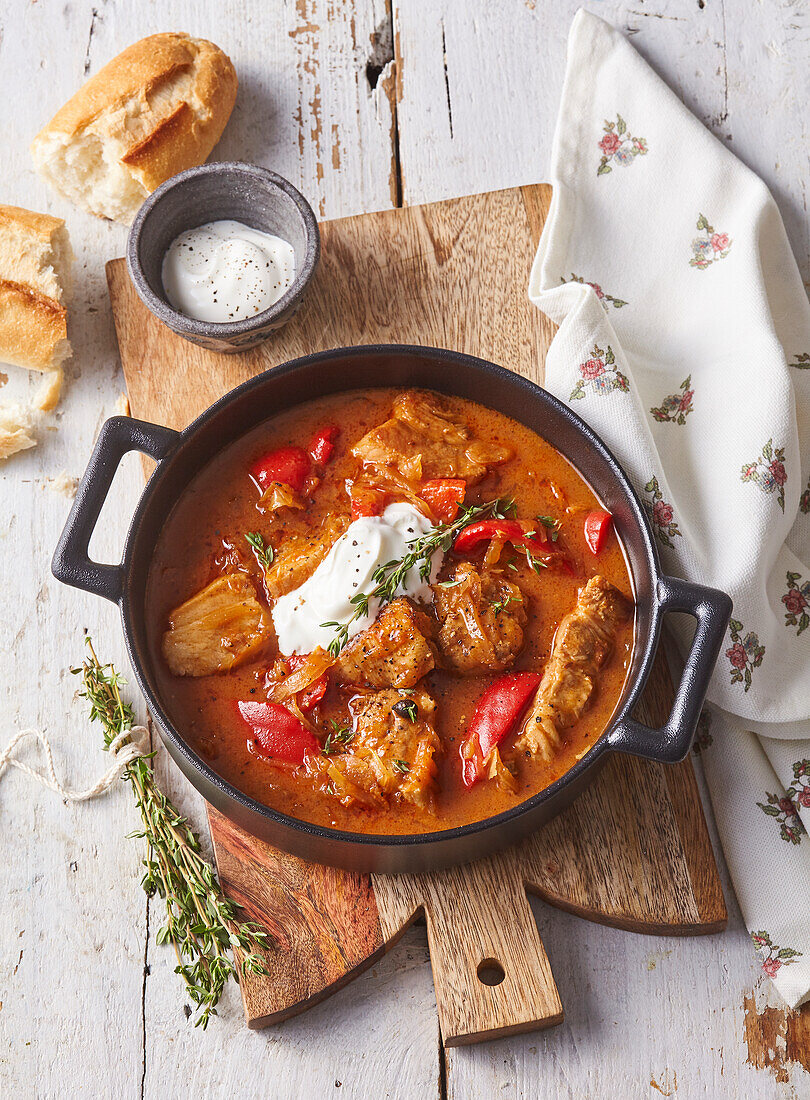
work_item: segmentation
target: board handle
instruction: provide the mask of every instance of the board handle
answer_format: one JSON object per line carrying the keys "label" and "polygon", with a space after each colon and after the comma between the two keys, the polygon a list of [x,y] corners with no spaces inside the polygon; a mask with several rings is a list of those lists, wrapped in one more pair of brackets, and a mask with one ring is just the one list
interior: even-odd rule
{"label": "board handle", "polygon": [[117,603],[123,592],[123,565],[99,564],[89,558],[89,543],[116,472],[124,455],[134,449],[160,461],[175,447],[181,433],[169,428],[123,416],[108,418],[103,425],[56,548],[51,566],[54,577],[59,581],[103,597]]}
{"label": "board handle", "polygon": [[463,1045],[558,1024],[564,1019],[562,1004],[522,881],[506,861],[485,860],[459,868],[436,873],[425,879],[424,906],[441,1033],[445,1046]]}

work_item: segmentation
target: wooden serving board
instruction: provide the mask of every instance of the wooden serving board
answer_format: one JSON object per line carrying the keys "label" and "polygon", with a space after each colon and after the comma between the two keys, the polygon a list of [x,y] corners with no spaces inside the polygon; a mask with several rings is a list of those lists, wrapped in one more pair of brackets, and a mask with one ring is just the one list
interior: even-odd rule
{"label": "wooden serving board", "polygon": [[[225,889],[271,932],[275,944],[267,954],[268,976],[243,979],[242,990],[247,1023],[256,1028],[285,1019],[331,995],[391,946],[418,915],[425,914],[441,1030],[445,1045],[455,1045],[560,1023],[564,1012],[526,895],[527,889],[550,903],[594,921],[648,934],[691,935],[724,929],[727,915],[690,761],[669,768],[620,755],[612,758],[595,783],[566,811],[518,847],[474,864],[422,875],[368,876],[306,863],[248,835],[209,807],[209,822],[219,870]],[[144,308],[131,286],[123,259],[109,262],[107,275],[132,415],[181,429],[230,388],[279,363],[314,351],[351,344],[398,342],[448,347],[488,358],[540,382],[553,327],[526,299],[528,274],[551,195],[549,186],[537,185],[323,223],[321,264],[300,314],[261,348],[230,357],[200,348],[172,334]],[[662,724],[673,694],[663,655],[659,653],[638,715],[653,727]]]}

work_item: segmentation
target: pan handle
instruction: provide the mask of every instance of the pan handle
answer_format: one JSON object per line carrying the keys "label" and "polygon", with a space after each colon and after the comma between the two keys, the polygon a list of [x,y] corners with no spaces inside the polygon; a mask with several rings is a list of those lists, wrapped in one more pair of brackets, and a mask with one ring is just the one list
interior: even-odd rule
{"label": "pan handle", "polygon": [[732,610],[732,602],[729,596],[719,590],[690,583],[673,577],[663,576],[658,579],[657,597],[662,613],[683,612],[692,615],[698,622],[667,722],[661,729],[655,730],[629,717],[621,719],[608,736],[609,748],[665,763],[674,763],[683,759],[689,751],[716,661],[719,655]]}
{"label": "pan handle", "polygon": [[172,429],[128,417],[119,416],[108,419],[103,425],[53,557],[51,567],[54,577],[64,583],[106,598],[117,603],[123,592],[124,578],[123,565],[100,564],[91,560],[88,553],[89,543],[119,464],[126,453],[137,450],[159,461],[166,457],[175,447],[181,433]]}

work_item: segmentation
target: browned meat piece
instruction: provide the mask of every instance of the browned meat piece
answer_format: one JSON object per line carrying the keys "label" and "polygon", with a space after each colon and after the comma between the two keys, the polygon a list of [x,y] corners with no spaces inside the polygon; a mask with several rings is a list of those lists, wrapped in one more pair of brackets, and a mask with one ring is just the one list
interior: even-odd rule
{"label": "browned meat piece", "polygon": [[244,573],[233,573],[219,578],[174,610],[169,617],[169,630],[163,634],[162,653],[173,675],[198,677],[228,670],[257,655],[271,632],[265,611],[257,600],[253,583]]}
{"label": "browned meat piece", "polygon": [[434,758],[442,746],[432,723],[435,701],[420,689],[406,694],[392,689],[355,697],[351,704],[355,733],[344,753],[328,758],[318,766],[325,771],[340,800],[346,804],[358,803],[382,807],[389,800],[409,802],[421,807],[430,807],[436,786],[437,768]]}
{"label": "browned meat piece", "polygon": [[341,655],[337,668],[339,677],[348,682],[378,688],[394,687],[411,688],[425,675],[435,667],[435,650],[430,640],[431,624],[427,616],[418,610],[405,597],[400,597],[384,608],[373,625],[357,636]]}
{"label": "browned meat piece", "polygon": [[556,632],[550,658],[547,664],[530,712],[515,746],[519,750],[527,750],[550,761],[561,742],[560,730],[572,726],[583,714],[595,689],[598,672],[610,657],[618,628],[629,617],[630,607],[625,597],[603,577],[595,576],[580,590],[574,610],[562,620]]}
{"label": "browned meat piece", "polygon": [[340,516],[329,516],[319,531],[310,535],[293,535],[279,542],[274,548],[274,559],[265,574],[265,584],[269,596],[274,599],[299,587],[310,576],[325,557],[336,540],[345,530],[348,525],[347,518]]}
{"label": "browned meat piece", "polygon": [[480,572],[469,562],[458,563],[448,583],[433,585],[435,611],[440,623],[438,639],[439,650],[446,666],[465,675],[502,671],[511,666],[523,645],[523,626],[527,619],[522,592],[518,586],[493,573]]}
{"label": "browned meat piece", "polygon": [[391,419],[366,434],[352,449],[351,453],[378,474],[392,480],[414,485],[423,480],[446,477],[464,478],[473,485],[486,475],[488,467],[505,461],[511,456],[507,448],[477,440],[469,428],[451,418],[434,396],[416,391],[409,391],[398,396],[394,402]]}

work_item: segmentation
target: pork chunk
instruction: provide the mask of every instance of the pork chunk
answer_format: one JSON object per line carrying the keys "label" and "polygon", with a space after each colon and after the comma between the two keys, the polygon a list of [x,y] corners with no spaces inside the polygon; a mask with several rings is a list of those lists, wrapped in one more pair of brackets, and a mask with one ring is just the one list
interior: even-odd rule
{"label": "pork chunk", "polygon": [[561,622],[556,632],[551,654],[527,719],[515,747],[550,760],[561,743],[560,731],[575,724],[586,709],[596,686],[598,674],[612,653],[618,627],[629,619],[630,607],[625,597],[603,577],[595,576],[580,590],[575,608]]}
{"label": "pork chunk", "polygon": [[199,677],[229,670],[257,655],[271,633],[265,610],[257,600],[253,582],[243,573],[234,573],[220,577],[174,610],[169,617],[169,628],[162,636],[162,653],[173,675]]}
{"label": "pork chunk", "polygon": [[355,732],[344,753],[329,758],[326,768],[330,781],[340,800],[346,804],[358,803],[373,806],[383,806],[392,801],[405,801],[424,808],[431,805],[437,782],[436,756],[442,745],[432,723],[435,701],[423,690],[404,693],[391,689],[356,697],[351,704]]}
{"label": "pork chunk", "polygon": [[464,675],[475,675],[506,670],[514,662],[523,644],[523,627],[527,619],[522,592],[517,585],[496,574],[486,571],[480,572],[470,563],[460,562],[447,582],[433,586],[435,611],[439,621],[438,646],[444,665]]}
{"label": "pork chunk", "polygon": [[463,478],[473,485],[485,476],[489,467],[506,461],[511,455],[506,448],[476,439],[471,429],[451,416],[435,396],[417,391],[408,391],[395,398],[391,418],[365,435],[352,449],[352,454],[363,462],[364,467],[392,481],[415,485],[424,480],[439,478]]}
{"label": "pork chunk", "polygon": [[337,668],[339,677],[349,683],[378,688],[398,687],[405,688],[412,687],[435,667],[435,650],[429,638],[431,627],[429,618],[404,597],[400,597],[385,607],[371,627],[359,634],[342,653]]}
{"label": "pork chunk", "polygon": [[319,531],[305,535],[292,535],[278,542],[275,548],[273,561],[265,574],[265,585],[269,596],[274,599],[296,589],[308,579],[328,553],[334,543],[349,525],[344,516],[329,516]]}

